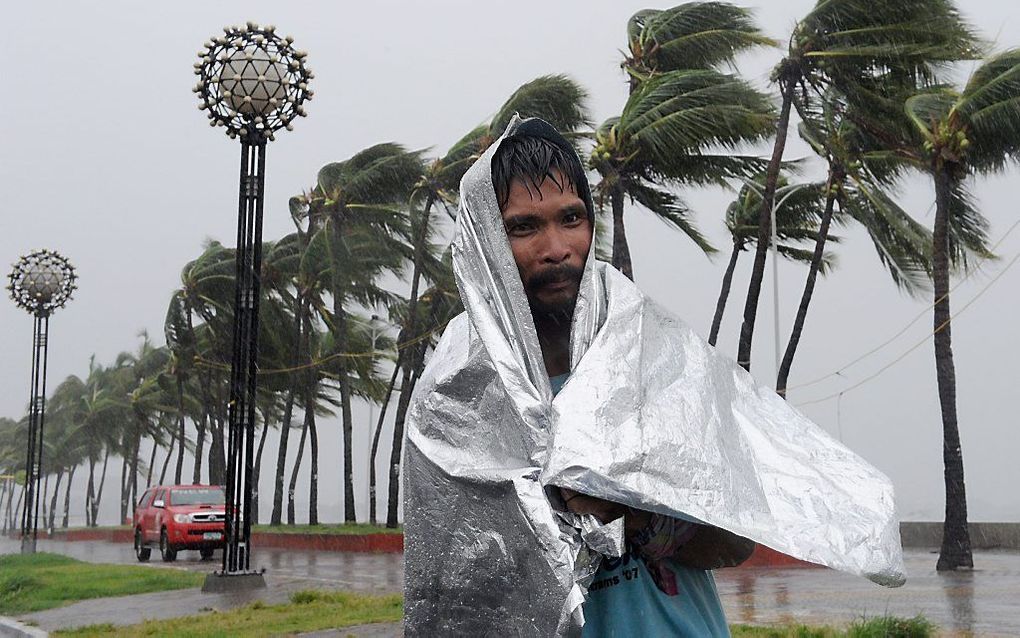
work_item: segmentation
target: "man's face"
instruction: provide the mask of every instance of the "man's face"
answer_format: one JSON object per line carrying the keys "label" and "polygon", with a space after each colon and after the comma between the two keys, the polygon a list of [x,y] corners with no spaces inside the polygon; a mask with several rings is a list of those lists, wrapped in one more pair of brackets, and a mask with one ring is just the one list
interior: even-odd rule
{"label": "man's face", "polygon": [[581,277],[592,239],[592,230],[585,205],[565,176],[557,171],[555,180],[547,177],[538,190],[517,179],[512,182],[507,203],[502,212],[502,217],[509,241],[533,314],[537,317],[571,316],[577,298]]}

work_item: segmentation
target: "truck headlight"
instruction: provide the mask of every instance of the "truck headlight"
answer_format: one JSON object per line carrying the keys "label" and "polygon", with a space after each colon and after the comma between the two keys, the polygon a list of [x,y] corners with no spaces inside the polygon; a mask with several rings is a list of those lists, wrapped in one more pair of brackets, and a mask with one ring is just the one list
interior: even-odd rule
{"label": "truck headlight", "polygon": [[178,523],[186,523],[190,522],[190,515],[186,514],[174,514],[173,520]]}

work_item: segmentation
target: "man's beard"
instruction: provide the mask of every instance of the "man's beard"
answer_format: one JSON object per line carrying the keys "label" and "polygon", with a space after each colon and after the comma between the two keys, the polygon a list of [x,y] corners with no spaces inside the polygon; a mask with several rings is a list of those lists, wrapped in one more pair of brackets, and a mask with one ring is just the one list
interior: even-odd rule
{"label": "man's beard", "polygon": [[[548,327],[559,326],[564,329],[569,329],[577,299],[576,291],[579,287],[583,272],[581,268],[566,264],[561,264],[536,273],[526,281],[524,287],[535,323]],[[545,285],[563,281],[570,281],[576,285],[574,293],[557,301],[550,302],[540,299],[535,292]]]}

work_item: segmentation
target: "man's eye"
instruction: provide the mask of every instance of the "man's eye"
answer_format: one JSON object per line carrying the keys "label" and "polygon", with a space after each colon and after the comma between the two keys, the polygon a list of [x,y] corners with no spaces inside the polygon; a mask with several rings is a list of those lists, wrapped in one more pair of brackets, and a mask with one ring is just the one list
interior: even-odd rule
{"label": "man's eye", "polygon": [[575,225],[583,220],[578,213],[569,213],[563,217],[563,223],[567,225]]}
{"label": "man's eye", "polygon": [[508,235],[519,236],[527,235],[534,230],[533,224],[522,223],[518,223],[507,228]]}

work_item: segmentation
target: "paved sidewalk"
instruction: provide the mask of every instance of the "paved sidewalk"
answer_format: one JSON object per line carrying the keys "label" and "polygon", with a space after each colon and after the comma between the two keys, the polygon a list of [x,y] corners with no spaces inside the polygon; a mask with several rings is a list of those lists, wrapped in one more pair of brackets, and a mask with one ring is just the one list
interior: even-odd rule
{"label": "paved sidewalk", "polygon": [[[951,635],[1020,636],[1020,552],[976,551],[974,571],[940,574],[934,571],[936,554],[921,550],[905,551],[908,581],[903,588],[886,589],[859,578],[824,569],[808,568],[742,568],[717,571],[716,579],[727,617],[731,623],[764,624],[794,622],[814,624],[843,624],[858,619],[889,614],[904,617],[922,614]],[[400,554],[354,554],[263,549],[257,550],[255,564],[266,567],[267,589],[241,594],[205,594],[195,589],[80,602],[70,606],[21,616],[48,630],[98,623],[131,624],[150,618],[164,618],[232,608],[254,601],[285,602],[293,591],[310,588],[385,593],[401,591],[404,565]],[[40,549],[94,562],[137,564],[130,546],[103,542],[68,542],[40,541]],[[400,625],[376,625],[306,634],[315,637],[339,637],[378,638],[401,635]],[[210,573],[219,567],[218,561],[201,562],[195,552],[181,552],[178,562],[166,565],[156,560],[149,564],[155,569],[184,569]],[[0,537],[0,553],[18,552],[16,543]]]}

